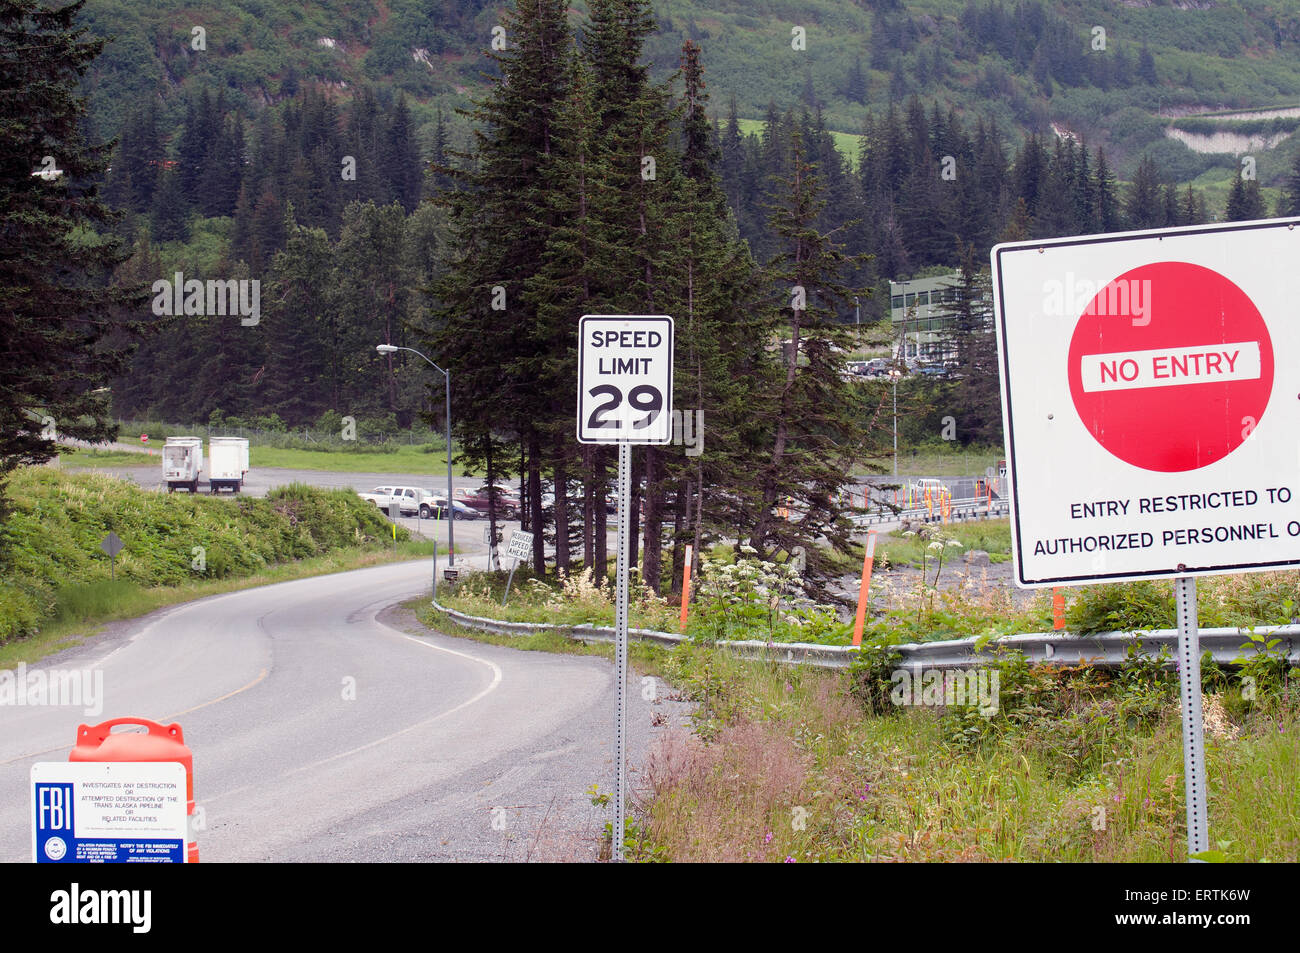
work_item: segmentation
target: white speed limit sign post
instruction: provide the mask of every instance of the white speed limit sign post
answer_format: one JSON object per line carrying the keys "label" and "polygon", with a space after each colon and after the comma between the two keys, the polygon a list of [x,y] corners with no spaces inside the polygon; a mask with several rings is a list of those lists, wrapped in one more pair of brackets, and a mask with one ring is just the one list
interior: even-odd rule
{"label": "white speed limit sign post", "polygon": [[632,444],[665,445],[672,441],[672,414],[674,325],[672,317],[635,315],[606,316],[586,315],[580,321],[577,434],[580,443],[619,445],[617,566],[616,573],[616,684],[615,745],[616,783],[612,849],[613,860],[622,861],[625,799],[625,731],[628,622],[628,582],[630,541],[631,451]]}

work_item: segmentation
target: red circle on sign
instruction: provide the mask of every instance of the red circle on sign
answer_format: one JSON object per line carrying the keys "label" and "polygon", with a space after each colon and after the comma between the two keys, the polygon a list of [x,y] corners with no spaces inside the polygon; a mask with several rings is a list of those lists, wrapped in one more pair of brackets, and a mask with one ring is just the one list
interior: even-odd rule
{"label": "red circle on sign", "polygon": [[1070,345],[1068,370],[1071,395],[1081,421],[1098,442],[1114,456],[1142,469],[1163,472],[1183,472],[1207,466],[1231,454],[1259,423],[1269,402],[1274,372],[1272,344],[1260,311],[1237,285],[1211,269],[1183,262],[1160,262],[1133,268],[1099,290],[1078,320]]}

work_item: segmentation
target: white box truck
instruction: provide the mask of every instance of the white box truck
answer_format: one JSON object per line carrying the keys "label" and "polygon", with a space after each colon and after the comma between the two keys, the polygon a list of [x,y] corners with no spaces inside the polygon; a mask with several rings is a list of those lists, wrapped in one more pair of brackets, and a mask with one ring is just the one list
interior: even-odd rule
{"label": "white box truck", "polygon": [[189,436],[167,437],[162,453],[163,478],[167,485],[169,494],[179,488],[189,489],[191,493],[197,492],[200,474],[203,468],[203,457],[202,442],[200,438]]}
{"label": "white box truck", "polygon": [[210,492],[214,494],[223,489],[231,489],[235,494],[241,492],[243,480],[249,468],[249,443],[246,438],[230,437],[211,437],[209,441],[209,475]]}

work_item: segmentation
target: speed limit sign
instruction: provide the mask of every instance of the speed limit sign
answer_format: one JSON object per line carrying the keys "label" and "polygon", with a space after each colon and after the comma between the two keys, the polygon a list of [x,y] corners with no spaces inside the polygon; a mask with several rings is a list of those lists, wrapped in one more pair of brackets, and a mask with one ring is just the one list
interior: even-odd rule
{"label": "speed limit sign", "polygon": [[577,434],[579,442],[597,444],[670,444],[672,437],[673,343],[674,320],[667,316],[588,316],[581,317],[580,332],[578,415]]}
{"label": "speed limit sign", "polygon": [[[581,317],[578,371],[578,440],[586,444],[618,444],[618,534],[615,611],[615,738],[613,746],[616,766],[614,831],[623,829],[626,788],[626,756],[627,662],[630,542],[634,528],[630,519],[633,445],[640,444],[669,444],[672,439],[673,344],[674,320],[667,316],[586,316]],[[622,861],[622,837],[613,839],[613,860]]]}

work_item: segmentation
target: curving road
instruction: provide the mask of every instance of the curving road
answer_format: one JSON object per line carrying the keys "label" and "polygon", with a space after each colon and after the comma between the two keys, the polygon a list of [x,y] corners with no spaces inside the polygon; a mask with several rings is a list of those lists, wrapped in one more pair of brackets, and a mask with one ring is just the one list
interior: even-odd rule
{"label": "curving road", "polygon": [[[0,861],[30,861],[30,764],[66,760],[78,726],[128,714],[181,724],[195,760],[195,797],[206,823],[199,840],[202,861],[594,860],[598,834],[611,812],[591,805],[586,788],[612,789],[613,671],[609,660],[518,651],[434,634],[411,635],[390,624],[388,606],[429,591],[430,562],[422,560],[309,579],[203,599],[155,614],[40,663],[42,668],[103,671],[103,713],[87,715],[80,708],[0,706]],[[630,691],[629,756],[633,765],[642,763],[653,732],[651,720],[673,724],[680,714],[660,682],[655,703]]]}

